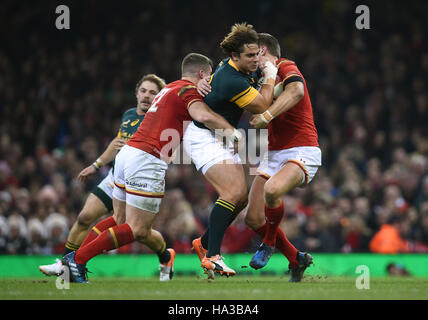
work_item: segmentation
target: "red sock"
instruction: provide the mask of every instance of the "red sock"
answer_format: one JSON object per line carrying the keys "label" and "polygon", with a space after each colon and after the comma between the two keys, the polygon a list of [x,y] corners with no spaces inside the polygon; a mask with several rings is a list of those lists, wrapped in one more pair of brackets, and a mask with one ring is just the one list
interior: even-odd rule
{"label": "red sock", "polygon": [[267,226],[263,242],[267,244],[271,247],[275,245],[276,241],[276,236],[278,228],[284,214],[284,205],[282,200],[281,203],[279,207],[274,208],[270,208],[265,205],[265,214],[266,218]]}
{"label": "red sock", "polygon": [[276,238],[276,242],[275,246],[279,251],[285,255],[289,262],[291,267],[295,267],[298,263],[297,258],[298,250],[293,246],[284,233],[281,228],[278,228]]}
{"label": "red sock", "polygon": [[109,228],[117,225],[115,220],[114,220],[113,216],[111,216],[99,222],[93,227],[84,240],[80,247],[82,247],[88,244],[104,231]]}
{"label": "red sock", "polygon": [[[285,235],[283,231],[279,228],[278,229],[276,239],[275,247],[287,258],[291,266],[291,267],[295,267],[297,264],[297,255],[298,251],[290,242]],[[255,231],[259,236],[263,238],[266,232],[267,227],[267,223],[266,222],[263,226],[256,230]]]}
{"label": "red sock", "polygon": [[126,244],[130,243],[134,241],[133,233],[129,225],[125,223],[114,227],[109,228],[101,233],[101,234],[92,241],[85,246],[80,248],[76,251],[75,258],[76,263],[81,264],[86,264],[90,259],[103,252],[118,248]]}

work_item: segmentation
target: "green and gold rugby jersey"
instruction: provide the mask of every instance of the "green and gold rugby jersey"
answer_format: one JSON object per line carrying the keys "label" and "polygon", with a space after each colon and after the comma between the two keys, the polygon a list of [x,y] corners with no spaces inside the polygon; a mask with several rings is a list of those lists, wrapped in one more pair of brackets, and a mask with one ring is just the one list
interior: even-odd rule
{"label": "green and gold rugby jersey", "polygon": [[122,117],[121,123],[117,136],[118,138],[126,140],[129,140],[132,136],[137,130],[140,124],[143,120],[145,115],[141,115],[141,116],[137,114],[137,108],[135,107],[129,109],[125,111]]}
{"label": "green and gold rugby jersey", "polygon": [[[261,73],[260,69],[250,74],[246,74],[239,71],[239,70],[230,58],[227,58],[221,61],[215,72],[212,76],[210,82],[212,89],[210,93],[204,97],[204,100],[212,110],[226,118],[226,119],[232,126],[236,127],[241,117],[245,107],[253,101],[258,94],[259,81],[261,77]],[[193,121],[195,125],[201,128],[206,128],[201,122]]]}
{"label": "green and gold rugby jersey", "polygon": [[[117,136],[117,138],[123,139],[127,141],[128,141],[137,130],[143,120],[145,115],[138,115],[137,112],[137,108],[135,107],[133,108],[127,109],[122,116],[121,123]],[[115,160],[113,160],[111,165],[114,171],[114,166]]]}

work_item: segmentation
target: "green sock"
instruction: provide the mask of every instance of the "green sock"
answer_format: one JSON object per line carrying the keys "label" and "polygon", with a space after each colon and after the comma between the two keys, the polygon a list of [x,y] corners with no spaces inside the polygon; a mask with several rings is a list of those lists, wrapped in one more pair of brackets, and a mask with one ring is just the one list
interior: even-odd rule
{"label": "green sock", "polygon": [[[220,250],[222,241],[227,228],[233,220],[233,213],[235,209],[235,205],[231,203],[224,200],[218,199],[216,202],[214,207],[211,212],[209,220],[209,233],[207,229],[206,235],[208,236],[208,248],[207,257],[211,257],[220,254]],[[201,245],[204,245],[203,241]]]}
{"label": "green sock", "polygon": [[78,245],[76,245],[68,241],[67,241],[65,245],[64,251],[63,252],[63,256],[67,255],[67,254],[72,252],[78,250],[80,246]]}
{"label": "green sock", "polygon": [[170,253],[166,248],[166,243],[164,243],[164,245],[161,251],[157,253],[159,260],[160,263],[165,263],[169,261],[171,257]]}
{"label": "green sock", "polygon": [[[208,247],[209,231],[210,233],[209,225],[208,227],[205,231],[205,232],[201,237],[201,243],[203,247],[203,248],[207,249]],[[230,215],[229,222],[228,221],[228,226],[230,226],[235,219],[235,215]]]}

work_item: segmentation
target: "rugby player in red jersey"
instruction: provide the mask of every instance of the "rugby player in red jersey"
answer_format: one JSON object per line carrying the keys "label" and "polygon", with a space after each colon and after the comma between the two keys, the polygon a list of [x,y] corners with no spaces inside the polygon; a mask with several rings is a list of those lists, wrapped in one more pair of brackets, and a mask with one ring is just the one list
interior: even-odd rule
{"label": "rugby player in red jersey", "polygon": [[[114,187],[114,182],[113,169],[110,169],[107,175],[92,191],[88,197],[83,208],[69,233],[63,256],[94,240],[101,232],[107,229],[123,222],[124,221],[116,221],[114,217],[110,216],[98,222],[91,228],[94,222],[113,211],[113,204],[112,195]],[[117,136],[95,162],[81,171],[77,177],[79,181],[84,181],[97,172],[101,166],[110,162],[114,163],[114,159],[117,153],[122,147],[132,136],[136,132],[146,113],[150,107],[155,97],[165,85],[165,81],[154,74],[145,74],[138,82],[135,89],[135,93],[137,100],[137,106],[126,110],[122,116],[121,123]],[[171,254],[174,255],[173,249],[165,247],[155,247],[154,252],[158,255],[159,261],[160,281],[170,281],[168,264],[171,259]],[[63,272],[63,265],[59,258],[56,263],[39,266],[39,270],[44,274],[48,276],[60,276]]]}
{"label": "rugby player in red jersey", "polygon": [[268,150],[258,168],[259,175],[254,179],[249,195],[249,203],[246,218],[246,224],[264,239],[249,265],[256,269],[264,267],[273,253],[273,248],[277,247],[289,260],[290,276],[290,282],[297,282],[302,279],[304,271],[312,262],[312,257],[309,253],[300,252],[290,243],[279,226],[284,213],[283,196],[296,187],[303,187],[311,181],[321,165],[321,151],[319,147],[317,131],[314,123],[312,107],[305,79],[293,61],[285,59],[280,59],[280,46],[276,38],[266,33],[259,34],[260,60],[275,58],[280,82],[276,87],[276,100],[264,113],[253,116],[249,123],[256,128],[268,128]]}
{"label": "rugby player in red jersey", "polygon": [[[241,135],[237,130],[228,123],[226,119],[214,112],[203,102],[203,98],[197,91],[196,86],[200,79],[210,75],[212,71],[212,63],[210,59],[200,54],[191,53],[184,58],[182,64],[182,79],[171,83],[161,90],[155,98],[142,123],[137,131],[117,155],[114,171],[114,178],[113,205],[115,220],[120,222],[125,216],[124,223],[104,230],[97,238],[74,252],[70,253],[63,258],[63,264],[69,267],[71,277],[74,282],[87,283],[86,263],[95,256],[105,251],[111,250],[132,242],[136,240],[150,245],[151,248],[164,246],[165,244],[160,234],[152,231],[152,225],[160,206],[164,193],[165,185],[165,174],[168,167],[167,162],[183,137],[183,122],[195,119],[211,129],[223,129],[235,140],[239,140]],[[169,267],[172,278],[174,257],[171,257]],[[168,138],[175,135],[171,142]]]}

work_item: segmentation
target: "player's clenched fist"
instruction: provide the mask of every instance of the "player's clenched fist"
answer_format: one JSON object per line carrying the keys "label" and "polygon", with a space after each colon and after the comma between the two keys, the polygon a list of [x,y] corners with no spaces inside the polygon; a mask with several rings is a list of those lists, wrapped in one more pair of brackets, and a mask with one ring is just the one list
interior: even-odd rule
{"label": "player's clenched fist", "polygon": [[257,129],[262,128],[266,128],[269,123],[273,118],[272,114],[268,111],[270,110],[266,110],[265,112],[261,114],[257,114],[253,115],[249,122],[251,126],[252,126]]}

